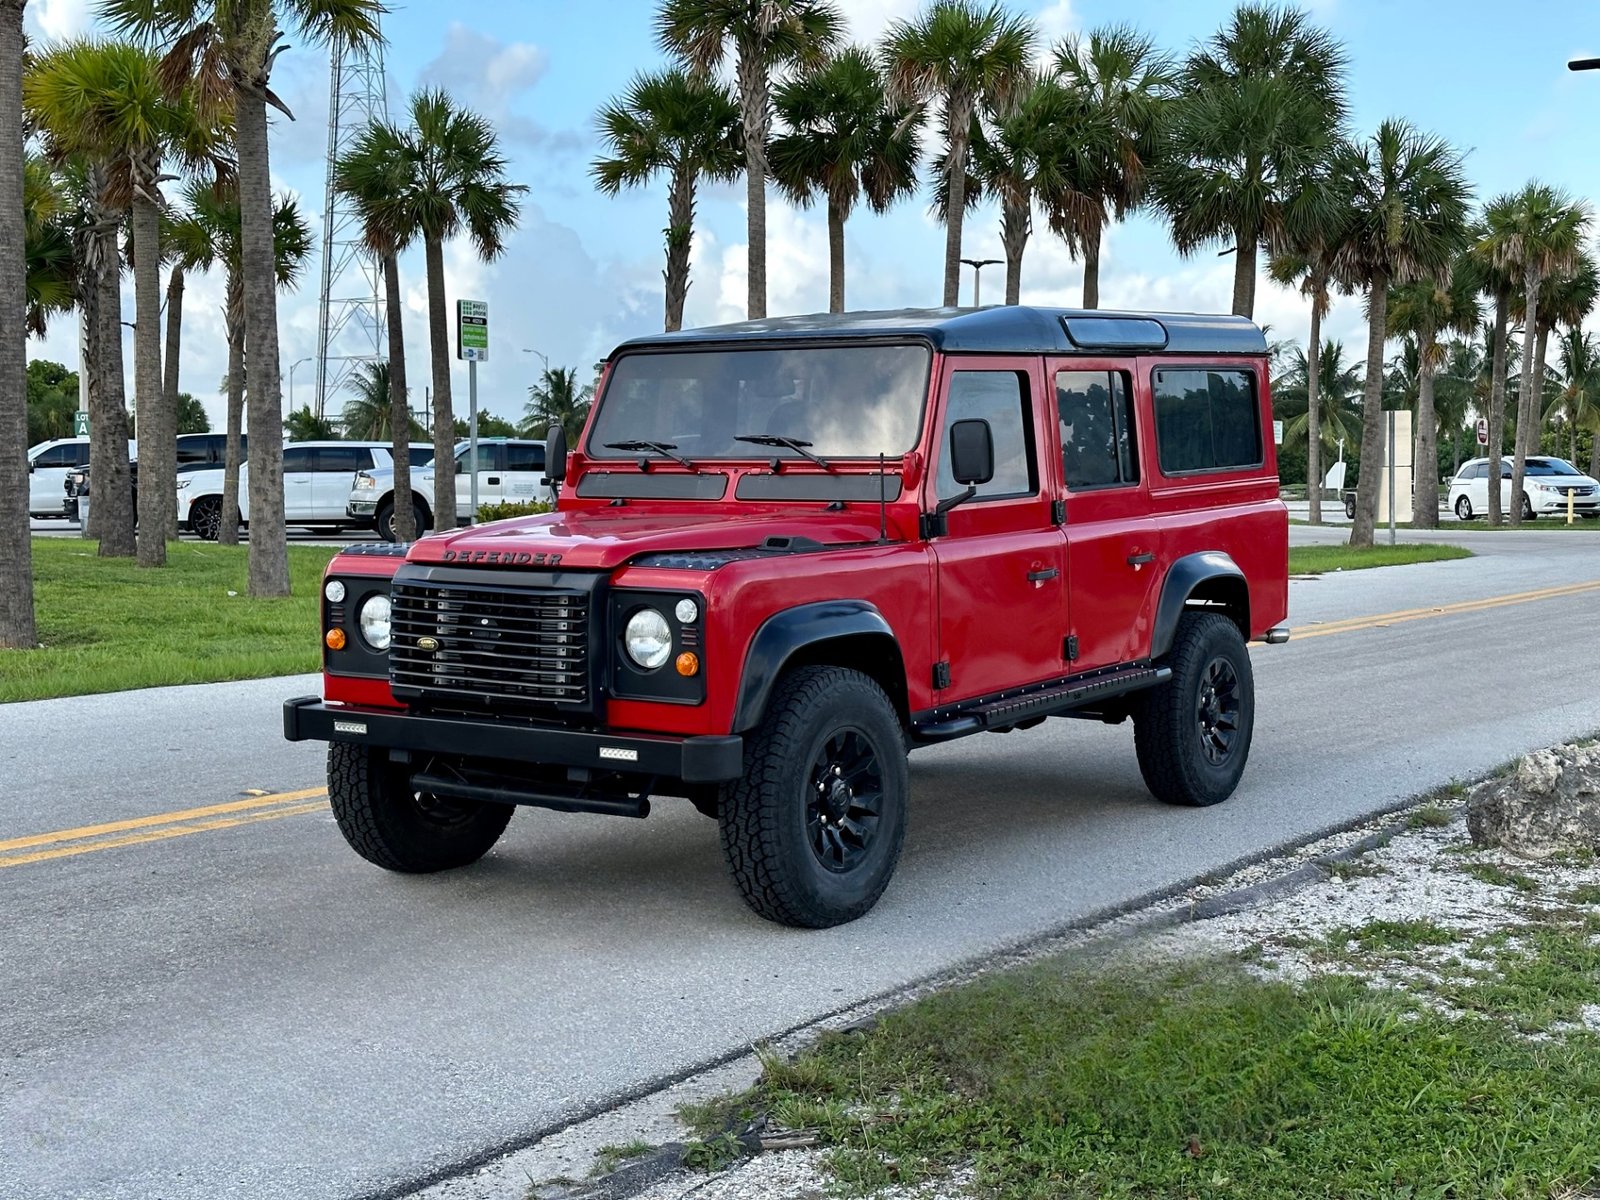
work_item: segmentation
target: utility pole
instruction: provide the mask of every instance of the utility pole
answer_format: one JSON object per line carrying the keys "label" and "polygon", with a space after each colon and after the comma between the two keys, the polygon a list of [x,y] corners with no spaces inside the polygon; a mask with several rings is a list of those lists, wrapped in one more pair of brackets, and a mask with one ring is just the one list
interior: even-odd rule
{"label": "utility pole", "polygon": [[983,259],[961,258],[961,262],[974,268],[974,280],[973,307],[980,307],[981,270],[984,266],[997,264],[1004,260],[994,259]]}

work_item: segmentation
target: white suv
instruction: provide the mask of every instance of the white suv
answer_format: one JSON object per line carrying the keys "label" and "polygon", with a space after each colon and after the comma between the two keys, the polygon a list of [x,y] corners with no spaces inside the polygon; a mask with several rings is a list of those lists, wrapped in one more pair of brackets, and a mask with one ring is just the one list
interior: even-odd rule
{"label": "white suv", "polygon": [[[320,441],[287,444],[283,452],[285,517],[288,527],[345,530],[361,523],[350,521],[345,511],[353,477],[359,472],[392,464],[390,443],[378,442]],[[220,468],[182,473],[177,482],[179,526],[206,540],[215,540],[221,527],[223,472]],[[239,518],[241,525],[249,523],[248,462],[240,467]],[[431,458],[432,446],[412,446],[412,460]]]}
{"label": "white suv", "polygon": [[[1539,515],[1565,516],[1570,495],[1574,513],[1592,519],[1600,515],[1600,483],[1579,471],[1565,460],[1546,456],[1530,456],[1526,461],[1524,488],[1524,519],[1530,519]],[[1470,520],[1487,512],[1489,493],[1490,459],[1473,459],[1462,466],[1450,485],[1449,504],[1460,520]],[[1500,491],[1502,512],[1509,508],[1511,498],[1512,458],[1502,459]]]}
{"label": "white suv", "polygon": [[[71,470],[86,466],[90,458],[90,441],[87,436],[47,441],[30,448],[27,453],[29,472],[29,515],[38,518],[62,518],[70,515],[65,506],[65,486],[67,473]],[[130,440],[130,457],[136,457],[136,443]]]}
{"label": "white suv", "polygon": [[[478,444],[478,505],[514,502],[554,502],[554,494],[545,479],[545,443],[540,439],[480,438]],[[349,495],[346,513],[352,523],[376,530],[381,539],[395,541],[392,463],[357,475]],[[462,524],[472,517],[470,446],[467,441],[459,441],[455,453],[457,522]],[[433,527],[432,505],[434,473],[431,463],[412,477],[413,500],[418,534]]]}

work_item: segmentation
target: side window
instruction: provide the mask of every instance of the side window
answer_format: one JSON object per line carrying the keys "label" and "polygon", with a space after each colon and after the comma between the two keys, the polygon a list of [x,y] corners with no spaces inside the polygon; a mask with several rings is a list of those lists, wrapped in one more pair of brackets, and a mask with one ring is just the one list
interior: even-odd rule
{"label": "side window", "polygon": [[490,471],[503,469],[504,455],[504,445],[500,443],[480,443],[477,448],[478,456],[476,468],[471,464],[472,451],[470,446],[456,455],[457,474],[467,474],[476,471]]}
{"label": "side window", "polygon": [[1470,477],[1476,480],[1487,480],[1488,476],[1488,463],[1478,463],[1471,470]]}
{"label": "side window", "polygon": [[1501,480],[1509,480],[1513,478],[1512,464],[1502,460],[1501,465]]}
{"label": "side window", "polygon": [[48,468],[65,467],[74,465],[73,453],[74,447],[70,445],[58,445],[45,450],[33,460],[33,465],[37,468]]}
{"label": "side window", "polygon": [[1157,369],[1154,373],[1154,400],[1158,457],[1164,475],[1234,470],[1259,466],[1263,460],[1259,410],[1254,373],[1232,368]]}
{"label": "side window", "polygon": [[91,450],[89,442],[75,443],[71,448],[72,452],[70,462],[72,466],[82,467],[89,464],[91,457]]}
{"label": "side window", "polygon": [[506,446],[506,471],[511,472],[542,472],[544,468],[544,447],[537,445],[512,443]]}
{"label": "side window", "polygon": [[410,449],[408,462],[412,466],[419,466],[431,464],[434,454],[434,449],[431,445],[423,447],[413,445]]}
{"label": "side window", "polygon": [[285,473],[303,473],[313,471],[316,460],[316,447],[287,447],[283,453],[283,469]]}
{"label": "side window", "polygon": [[1127,375],[1121,372],[1062,372],[1056,375],[1056,389],[1062,441],[1064,478],[1069,489],[1081,489],[1137,483],[1139,478],[1138,457],[1131,392]]}
{"label": "side window", "polygon": [[357,470],[360,459],[359,448],[351,446],[342,447],[326,446],[317,449],[312,469],[319,473],[352,473]]}
{"label": "side window", "polygon": [[994,475],[988,483],[978,486],[974,501],[1028,495],[1037,490],[1033,450],[1034,444],[1026,376],[1019,373],[996,371],[957,371],[950,376],[949,396],[940,437],[937,496],[944,500],[965,490],[955,482],[949,464],[949,430],[956,421],[980,418],[989,422],[994,448]]}

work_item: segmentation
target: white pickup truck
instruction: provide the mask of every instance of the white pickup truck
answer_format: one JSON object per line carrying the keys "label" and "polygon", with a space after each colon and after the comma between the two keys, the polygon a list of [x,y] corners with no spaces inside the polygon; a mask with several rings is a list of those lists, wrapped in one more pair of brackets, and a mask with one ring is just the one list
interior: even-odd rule
{"label": "white pickup truck", "polygon": [[[350,519],[346,511],[352,480],[357,473],[392,466],[391,445],[381,442],[320,441],[287,444],[284,448],[284,490],[286,523],[288,527],[339,530],[367,525]],[[177,480],[179,526],[206,540],[215,540],[220,530],[224,473],[220,468],[182,473]],[[240,468],[239,519],[242,526],[249,521],[248,466],[245,462]],[[432,446],[415,444],[411,448],[412,463],[431,460]]]}
{"label": "white pickup truck", "polygon": [[[555,501],[553,492],[545,477],[545,443],[541,440],[502,438],[479,438],[477,466],[479,506],[513,502]],[[350,525],[374,529],[384,541],[397,541],[394,525],[393,474],[392,462],[356,474],[345,511]],[[434,527],[432,508],[434,474],[432,464],[412,473],[413,502],[418,534]],[[457,521],[462,524],[472,518],[470,445],[460,440],[455,451]]]}

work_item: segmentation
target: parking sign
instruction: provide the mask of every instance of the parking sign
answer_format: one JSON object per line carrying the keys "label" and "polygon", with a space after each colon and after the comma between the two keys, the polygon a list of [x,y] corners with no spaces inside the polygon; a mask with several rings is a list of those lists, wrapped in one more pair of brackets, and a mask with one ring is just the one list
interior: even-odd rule
{"label": "parking sign", "polygon": [[477,362],[487,362],[489,346],[487,302],[472,300],[457,300],[457,354],[460,359]]}

